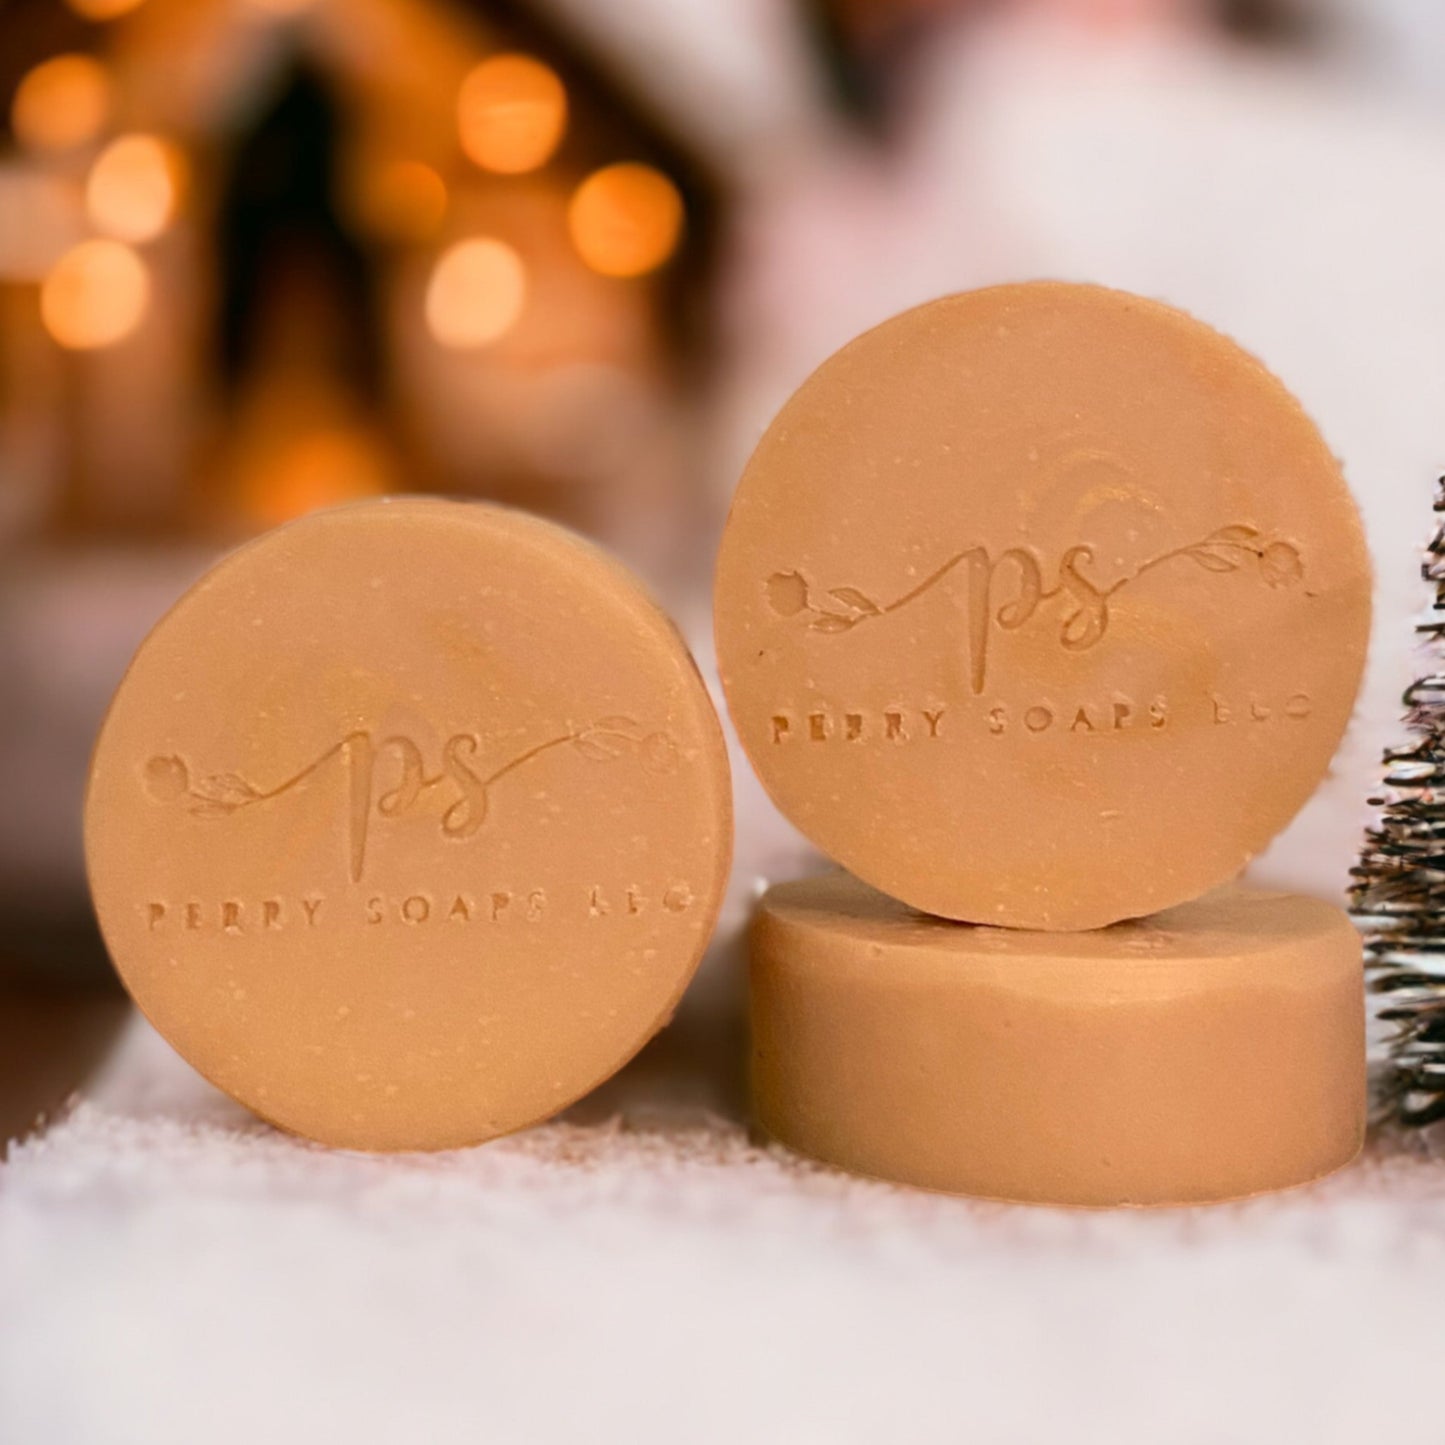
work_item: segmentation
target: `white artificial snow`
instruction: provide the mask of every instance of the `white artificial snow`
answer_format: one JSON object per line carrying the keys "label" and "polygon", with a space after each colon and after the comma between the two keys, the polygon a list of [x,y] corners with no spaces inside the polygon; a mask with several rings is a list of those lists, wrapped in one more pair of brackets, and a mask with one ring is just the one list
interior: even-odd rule
{"label": "white artificial snow", "polygon": [[1445,1169],[1423,1156],[1376,1145],[1361,1164],[1316,1186],[1231,1206],[1148,1212],[1059,1211],[957,1200],[850,1178],[751,1142],[742,1128],[663,1076],[618,1098],[618,1110],[447,1155],[376,1158],[327,1151],[278,1135],[214,1093],[138,1023],[100,1094],[14,1154],[0,1181],[0,1440],[15,1445],[282,1445],[299,1442],[703,1442],[796,1445],[890,1442],[1317,1442],[1438,1437],[1439,1298],[1445,1283]]}

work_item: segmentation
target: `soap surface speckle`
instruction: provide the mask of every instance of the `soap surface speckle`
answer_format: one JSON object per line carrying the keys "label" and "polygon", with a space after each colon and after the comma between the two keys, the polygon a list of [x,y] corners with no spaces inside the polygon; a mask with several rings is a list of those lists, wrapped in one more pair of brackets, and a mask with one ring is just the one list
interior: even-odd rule
{"label": "soap surface speckle", "polygon": [[617,563],[571,534],[530,517],[478,504],[409,499],[356,505],[304,519],[241,548],[198,582],[143,643],[113,702],[94,755],[86,812],[86,854],[99,922],[126,988],[169,1043],[210,1080],[277,1125],[329,1144],[366,1149],[430,1149],[471,1144],[549,1116],[614,1072],[666,1021],[709,942],[732,849],[730,785],[720,726],[688,652],[666,617]]}
{"label": "soap surface speckle", "polygon": [[744,470],[716,567],[715,624],[721,675],[740,740],[774,802],[816,845],[863,879],[914,906],[950,918],[1025,928],[1088,929],[1167,908],[1228,880],[1294,816],[1322,777],[1350,715],[1362,670],[1370,619],[1370,571],[1359,517],[1327,444],[1281,382],[1230,340],[1174,308],[1099,287],[1031,282],[950,297],[909,311],[864,334],[823,364],[782,409]]}

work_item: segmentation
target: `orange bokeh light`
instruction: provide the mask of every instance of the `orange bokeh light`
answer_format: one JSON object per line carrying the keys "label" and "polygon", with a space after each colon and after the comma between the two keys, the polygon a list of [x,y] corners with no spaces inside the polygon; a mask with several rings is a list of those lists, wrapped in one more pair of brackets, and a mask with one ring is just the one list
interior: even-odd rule
{"label": "orange bokeh light", "polygon": [[131,242],[145,242],[160,234],[175,216],[186,166],[176,147],[151,135],[133,134],[117,138],[103,150],[91,169],[86,188],[86,207],[93,224],[102,231]]}
{"label": "orange bokeh light", "polygon": [[70,9],[85,19],[101,22],[117,18],[137,8],[143,0],[65,0]]}
{"label": "orange bokeh light", "polygon": [[483,169],[502,174],[521,174],[538,168],[552,156],[562,139],[567,120],[567,93],[557,74],[544,63],[519,53],[494,56],[476,66],[465,78],[458,96],[457,116],[461,145],[470,159]]}
{"label": "orange bokeh light", "polygon": [[526,301],[527,280],[524,263],[513,247],[493,238],[475,238],[457,243],[441,255],[434,268],[425,295],[425,314],[429,329],[440,344],[457,349],[480,347],[498,340],[512,328],[520,316]]}
{"label": "orange bokeh light", "polygon": [[660,267],[674,252],[681,236],[684,214],[682,199],[674,183],[654,168],[639,163],[620,163],[603,168],[584,180],[573,195],[568,212],[568,225],[575,249],[589,267],[605,276],[623,277],[639,276]]}
{"label": "orange bokeh light", "polygon": [[357,219],[373,234],[386,240],[413,242],[425,240],[435,235],[444,220],[449,205],[445,182],[434,168],[419,161],[399,160],[366,166],[356,181],[354,202]]}
{"label": "orange bokeh light", "polygon": [[388,489],[388,473],[366,435],[339,425],[296,436],[262,451],[263,463],[242,487],[242,501],[249,518],[264,528],[273,527],[319,509],[359,499],[383,495]]}
{"label": "orange bokeh light", "polygon": [[318,0],[250,0],[250,4],[256,9],[273,16],[283,18],[301,15],[316,4]]}
{"label": "orange bokeh light", "polygon": [[97,60],[82,54],[64,54],[41,63],[26,74],[18,86],[12,103],[11,122],[16,137],[24,146],[43,151],[70,150],[94,140],[106,123],[110,108],[110,84],[104,67]]}
{"label": "orange bokeh light", "polygon": [[150,277],[142,259],[128,246],[114,240],[89,240],[76,245],[55,264],[41,287],[42,320],[53,338],[68,349],[89,350],[116,344],[135,330],[144,315],[150,296]]}

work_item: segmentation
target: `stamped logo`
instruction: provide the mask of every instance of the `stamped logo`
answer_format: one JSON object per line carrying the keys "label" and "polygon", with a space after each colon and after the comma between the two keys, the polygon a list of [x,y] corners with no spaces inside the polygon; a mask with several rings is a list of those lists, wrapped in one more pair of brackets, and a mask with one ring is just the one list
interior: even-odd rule
{"label": "stamped logo", "polygon": [[1190,726],[1233,727],[1298,724],[1311,718],[1314,705],[1311,693],[1295,688],[1261,689],[1236,696],[1214,691],[1201,697],[1173,700],[1163,692],[1140,699],[1117,693],[1107,697],[1065,698],[1041,695],[1032,701],[994,701],[981,710],[954,710],[942,703],[917,706],[899,705],[882,709],[813,707],[805,711],[779,710],[769,716],[769,740],[774,746],[842,743],[848,745],[934,743],[960,735],[985,737],[1070,735],[1103,736],[1130,733],[1166,734],[1180,720]]}
{"label": "stamped logo", "polygon": [[1095,549],[1087,544],[1069,547],[1052,570],[1032,547],[1012,547],[995,556],[979,545],[955,552],[919,582],[888,600],[880,600],[853,585],[820,588],[800,570],[778,571],[767,579],[764,590],[769,608],[780,617],[796,619],[811,632],[840,635],[918,604],[954,573],[963,576],[970,689],[977,696],[986,689],[990,642],[995,632],[1019,630],[1036,619],[1050,603],[1059,602],[1058,641],[1066,651],[1083,652],[1097,645],[1109,631],[1111,601],[1122,591],[1166,566],[1188,564],[1211,574],[1252,573],[1270,588],[1289,588],[1301,582],[1305,568],[1299,547],[1287,540],[1266,537],[1253,525],[1226,524],[1204,537],[1143,560],[1124,575],[1107,582],[1094,577]]}
{"label": "stamped logo", "polygon": [[421,746],[411,737],[395,733],[378,739],[371,731],[355,730],[300,769],[276,782],[251,780],[237,772],[205,773],[177,754],[151,756],[142,770],[146,791],[158,803],[183,806],[193,818],[221,821],[247,809],[271,806],[331,766],[342,770],[347,785],[346,846],[349,875],[354,884],[364,878],[369,840],[375,819],[392,820],[428,804],[440,807],[439,828],[443,838],[461,843],[475,836],[491,818],[494,789],[545,755],[566,750],[596,765],[630,759],[653,775],[674,773],[679,761],[677,744],[667,732],[647,729],[632,717],[615,715],[560,733],[490,766],[483,759],[483,738],[468,732],[454,734],[442,745],[439,764],[430,766]]}

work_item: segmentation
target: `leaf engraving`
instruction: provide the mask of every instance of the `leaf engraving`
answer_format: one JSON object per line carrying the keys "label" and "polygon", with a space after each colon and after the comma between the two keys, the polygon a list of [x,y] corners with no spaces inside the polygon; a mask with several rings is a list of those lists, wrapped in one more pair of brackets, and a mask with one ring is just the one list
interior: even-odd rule
{"label": "leaf engraving", "polygon": [[188,810],[192,816],[200,818],[211,818],[229,816],[238,811],[237,806],[215,801],[211,801],[202,799],[191,804]]}
{"label": "leaf engraving", "polygon": [[600,727],[595,727],[576,735],[572,740],[575,750],[583,756],[594,761],[607,761],[624,755],[636,747],[636,740],[621,732]]}
{"label": "leaf engraving", "polygon": [[1291,544],[1282,541],[1272,543],[1263,550],[1259,557],[1260,573],[1266,583],[1272,587],[1291,586],[1303,577],[1303,565],[1298,549]]}
{"label": "leaf engraving", "polygon": [[223,810],[233,811],[256,801],[261,794],[244,778],[237,773],[223,773],[200,778],[192,784],[191,793],[202,802]]}
{"label": "leaf engraving", "polygon": [[875,601],[857,588],[845,586],[833,589],[829,592],[829,596],[856,612],[868,616],[880,616],[882,610]]}
{"label": "leaf engraving", "polygon": [[1183,549],[1182,555],[1186,556],[1204,570],[1216,573],[1229,573],[1239,569],[1240,563],[1228,555],[1204,545]]}

